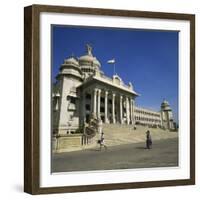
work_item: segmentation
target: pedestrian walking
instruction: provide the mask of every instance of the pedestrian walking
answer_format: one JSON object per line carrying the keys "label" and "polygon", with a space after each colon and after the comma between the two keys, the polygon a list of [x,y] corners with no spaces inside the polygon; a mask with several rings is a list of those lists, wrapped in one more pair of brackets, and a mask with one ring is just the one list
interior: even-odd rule
{"label": "pedestrian walking", "polygon": [[104,133],[102,132],[100,140],[98,141],[100,145],[100,152],[103,146],[106,151],[107,149],[107,145],[106,147],[105,142]]}
{"label": "pedestrian walking", "polygon": [[147,149],[151,149],[152,147],[152,141],[151,134],[149,130],[147,130],[146,135],[146,147]]}

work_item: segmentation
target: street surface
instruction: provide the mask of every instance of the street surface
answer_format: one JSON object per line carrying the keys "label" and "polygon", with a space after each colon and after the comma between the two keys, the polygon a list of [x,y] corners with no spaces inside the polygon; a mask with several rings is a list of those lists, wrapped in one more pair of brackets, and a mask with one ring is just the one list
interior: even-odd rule
{"label": "street surface", "polygon": [[121,169],[140,168],[161,167],[174,166],[178,166],[178,138],[172,138],[168,139],[158,140],[153,142],[153,148],[149,150],[145,148],[145,143],[140,143],[121,145],[109,147],[109,145],[107,150],[103,149],[100,151],[98,146],[94,148],[85,150],[55,154],[52,157],[52,172],[59,172],[80,171],[103,170]]}

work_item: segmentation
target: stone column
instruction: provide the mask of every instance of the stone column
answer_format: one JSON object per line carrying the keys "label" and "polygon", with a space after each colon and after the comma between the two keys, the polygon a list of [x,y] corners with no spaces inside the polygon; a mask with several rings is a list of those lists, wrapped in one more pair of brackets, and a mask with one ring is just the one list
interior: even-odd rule
{"label": "stone column", "polygon": [[112,119],[114,125],[116,121],[115,118],[115,95],[113,92],[112,97]]}
{"label": "stone column", "polygon": [[101,100],[100,102],[101,94],[101,89],[99,89],[98,92],[98,106],[97,115],[99,119],[100,117],[100,108]]}
{"label": "stone column", "polygon": [[93,100],[93,113],[96,118],[97,115],[97,110],[96,106],[97,98],[97,89],[94,89]]}
{"label": "stone column", "polygon": [[59,100],[57,96],[55,95],[53,98],[53,104],[54,106],[53,108],[56,112],[58,109],[58,102]]}
{"label": "stone column", "polygon": [[130,122],[129,113],[130,115],[129,110],[129,101],[127,96],[126,98],[126,114],[127,124],[131,123]]}
{"label": "stone column", "polygon": [[105,91],[105,100],[104,105],[105,103],[104,107],[105,109],[104,118],[105,116],[105,121],[103,122],[108,123],[107,113],[108,101],[108,91]]}
{"label": "stone column", "polygon": [[129,103],[130,101],[130,109],[129,107],[130,111],[130,124],[133,124],[133,120],[132,107],[133,107],[132,103],[132,99],[130,97],[129,101],[130,99]]}
{"label": "stone column", "polygon": [[135,100],[131,99],[132,103],[132,116],[133,124],[135,124],[135,109],[134,106],[135,108],[134,102],[134,101]]}
{"label": "stone column", "polygon": [[123,124],[123,97],[124,96],[120,95],[120,123]]}
{"label": "stone column", "polygon": [[82,105],[83,103],[82,108],[82,118],[83,116],[82,121],[83,119],[82,123],[84,124],[86,119],[85,118],[86,114],[86,110],[85,105],[86,107],[85,103],[86,105],[85,101],[86,103],[85,98],[85,91],[83,91],[82,98]]}

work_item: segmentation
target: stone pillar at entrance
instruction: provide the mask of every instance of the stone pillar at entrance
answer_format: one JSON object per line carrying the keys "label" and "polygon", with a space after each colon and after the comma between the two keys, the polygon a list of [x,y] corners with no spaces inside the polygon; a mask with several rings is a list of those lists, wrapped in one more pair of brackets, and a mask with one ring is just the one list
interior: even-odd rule
{"label": "stone pillar at entrance", "polygon": [[115,118],[115,95],[113,92],[112,97],[112,121],[114,125],[116,121]]}
{"label": "stone pillar at entrance", "polygon": [[132,98],[131,101],[131,114],[132,118],[131,121],[132,119],[132,124],[135,124],[134,120],[135,122],[134,117],[134,102]]}
{"label": "stone pillar at entrance", "polygon": [[129,106],[130,114],[130,124],[133,124],[132,111],[132,99],[130,97],[129,101],[130,99],[129,103],[130,101],[130,108]]}
{"label": "stone pillar at entrance", "polygon": [[134,109],[134,100],[132,98],[132,114],[133,124],[135,124],[135,120]]}
{"label": "stone pillar at entrance", "polygon": [[100,108],[101,100],[100,102],[101,96],[101,89],[99,89],[98,92],[98,105],[97,116],[100,120],[101,117],[100,112]]}
{"label": "stone pillar at entrance", "polygon": [[97,89],[94,89],[93,100],[93,113],[96,118],[97,116],[97,110],[96,106],[97,98]]}
{"label": "stone pillar at entrance", "polygon": [[127,124],[131,123],[130,122],[130,118],[129,107],[129,100],[127,96],[126,99],[126,116]]}
{"label": "stone pillar at entrance", "polygon": [[104,101],[105,106],[104,104],[105,111],[104,116],[105,114],[105,121],[103,122],[108,123],[107,113],[108,101],[108,91],[105,91],[105,100],[104,98],[105,102]]}
{"label": "stone pillar at entrance", "polygon": [[123,97],[124,96],[120,95],[120,123],[123,124]]}

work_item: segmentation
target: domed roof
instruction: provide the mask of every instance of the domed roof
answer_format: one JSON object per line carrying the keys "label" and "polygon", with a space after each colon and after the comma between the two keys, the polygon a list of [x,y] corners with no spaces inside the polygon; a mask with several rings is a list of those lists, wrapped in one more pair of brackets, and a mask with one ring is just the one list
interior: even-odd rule
{"label": "domed roof", "polygon": [[72,75],[76,77],[81,78],[82,74],[82,72],[79,66],[79,64],[76,58],[72,56],[70,57],[66,59],[65,58],[63,65],[62,63],[60,67],[60,71],[58,75],[58,76],[61,75]]}
{"label": "domed roof", "polygon": [[88,62],[92,62],[96,59],[92,56],[90,55],[84,55],[80,57],[79,60],[79,61],[83,61],[84,63],[84,61]]}
{"label": "domed roof", "polygon": [[98,62],[97,58],[92,55],[92,48],[91,46],[87,44],[86,47],[87,54],[82,56],[78,59],[81,66],[82,65],[91,66],[95,66],[100,67],[101,65],[99,61]]}
{"label": "domed roof", "polygon": [[164,100],[162,103],[162,106],[169,106],[169,105],[168,101]]}
{"label": "domed roof", "polygon": [[64,60],[64,64],[72,64],[76,66],[80,65],[79,64],[77,60],[73,57],[70,57]]}
{"label": "domed roof", "polygon": [[161,108],[164,110],[171,110],[170,106],[168,102],[169,101],[164,100],[161,105]]}

